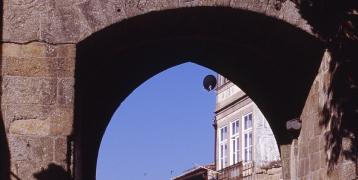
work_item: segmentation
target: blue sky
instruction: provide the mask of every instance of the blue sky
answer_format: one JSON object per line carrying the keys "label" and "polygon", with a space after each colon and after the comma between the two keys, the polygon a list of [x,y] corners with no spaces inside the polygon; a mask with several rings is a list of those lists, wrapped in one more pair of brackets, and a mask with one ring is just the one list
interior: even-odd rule
{"label": "blue sky", "polygon": [[181,174],[184,171],[191,168],[196,164],[205,164],[213,162],[214,156],[214,130],[212,126],[213,114],[215,103],[215,93],[206,91],[201,84],[203,79],[207,74],[217,74],[210,69],[191,63],[186,63],[166,70],[149,79],[130,94],[115,112],[105,133],[101,145],[97,165],[97,180],[167,180],[174,176]]}

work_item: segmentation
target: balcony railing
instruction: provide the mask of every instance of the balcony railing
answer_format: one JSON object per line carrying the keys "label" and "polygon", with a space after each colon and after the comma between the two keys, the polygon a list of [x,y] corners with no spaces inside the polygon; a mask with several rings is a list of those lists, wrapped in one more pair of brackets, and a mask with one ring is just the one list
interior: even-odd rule
{"label": "balcony railing", "polygon": [[218,180],[241,180],[243,179],[248,180],[253,179],[254,169],[254,163],[252,162],[242,162],[242,161],[238,163],[227,167],[218,172],[220,172],[220,174],[218,174]]}

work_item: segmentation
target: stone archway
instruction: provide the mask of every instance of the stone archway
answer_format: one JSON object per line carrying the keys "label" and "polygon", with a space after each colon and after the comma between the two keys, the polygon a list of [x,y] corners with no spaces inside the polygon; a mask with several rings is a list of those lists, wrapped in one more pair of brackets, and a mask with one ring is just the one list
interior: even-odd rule
{"label": "stone archway", "polygon": [[190,1],[178,0],[174,1],[170,0],[92,0],[40,1],[33,0],[27,1],[17,1],[7,0],[3,2],[4,15],[3,22],[3,33],[2,38],[3,42],[25,43],[35,41],[46,42],[50,44],[77,43],[94,33],[106,27],[116,23],[133,17],[151,12],[190,7],[225,7],[256,13],[284,21],[309,33],[313,34],[308,24],[300,15],[293,2],[287,1],[283,4],[281,8],[276,8],[277,0],[266,0],[262,1],[252,0],[188,0]]}
{"label": "stone archway", "polygon": [[[94,179],[96,163],[98,150],[102,136],[112,114],[124,98],[143,82],[161,71],[189,60],[196,63],[210,68],[228,77],[250,95],[270,121],[271,126],[279,144],[286,144],[291,142],[285,127],[285,122],[290,119],[299,117],[312,82],[318,70],[323,52],[322,46],[318,40],[301,30],[281,21],[255,13],[225,8],[187,8],[150,13],[145,15],[136,17],[111,26],[94,34],[77,45],[76,73],[75,130],[78,134],[76,145],[79,154],[75,162],[79,165],[76,170],[77,176],[83,179]],[[306,44],[305,49],[297,47],[301,44]]]}
{"label": "stone archway", "polygon": [[[311,177],[319,175],[325,178],[325,154],[323,132],[318,124],[319,114],[324,93],[322,89],[329,80],[328,64],[329,54],[325,54],[319,71],[323,49],[322,44],[313,36],[309,25],[302,19],[293,3],[287,0],[280,9],[275,9],[276,0],[259,1],[253,0],[215,0],[171,1],[167,0],[139,1],[124,0],[22,1],[5,0],[3,3],[1,64],[2,68],[2,97],[1,107],[4,126],[0,132],[9,141],[1,144],[9,153],[1,154],[4,180],[9,178],[9,168],[12,175],[27,179],[34,179],[34,174],[48,170],[56,164],[56,168],[75,174],[76,179],[94,179],[98,147],[104,130],[113,111],[130,92],[142,82],[161,71],[189,59],[196,63],[213,69],[226,76],[245,90],[269,118],[279,144],[291,143],[284,128],[284,121],[301,116],[302,124],[302,132],[298,140],[297,177]],[[354,167],[347,163],[341,163],[334,177],[350,178],[352,173],[339,173],[347,167]],[[108,79],[122,82],[121,86],[111,86],[104,81]]]}

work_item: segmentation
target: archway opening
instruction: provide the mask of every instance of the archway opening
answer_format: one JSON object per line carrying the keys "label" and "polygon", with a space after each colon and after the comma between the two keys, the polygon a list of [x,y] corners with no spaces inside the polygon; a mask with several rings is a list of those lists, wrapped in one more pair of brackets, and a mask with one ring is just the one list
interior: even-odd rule
{"label": "archway opening", "polygon": [[97,180],[126,179],[170,179],[197,164],[203,165],[213,163],[214,157],[214,129],[212,125],[215,105],[215,91],[207,92],[202,85],[202,78],[208,74],[216,74],[207,68],[190,63],[185,63],[166,70],[154,76],[142,84],[129,95],[118,108],[112,117],[103,137],[97,162]]}
{"label": "archway opening", "polygon": [[[209,179],[218,177],[215,172],[230,174],[239,172],[240,166],[248,166],[252,172],[259,172],[262,176],[262,170],[275,169],[276,173],[268,176],[281,176],[281,164],[277,143],[267,121],[256,105],[241,89],[219,74],[201,66],[191,63],[185,63],[166,70],[149,79],[133,91],[123,102],[113,115],[102,139],[98,158],[96,179],[100,180],[123,179],[162,179],[183,178],[187,176],[192,176],[191,172],[201,167],[207,167],[213,173],[205,176],[210,176]],[[202,86],[203,77],[209,74],[215,74],[219,81],[214,91],[208,93]],[[227,139],[223,139],[221,130],[227,129],[226,135]],[[219,148],[224,145],[228,146],[226,150]],[[252,173],[247,175],[253,177],[257,174]],[[201,177],[204,175],[195,175]]]}
{"label": "archway opening", "polygon": [[[285,122],[290,119],[299,117],[311,84],[316,73],[322,56],[322,45],[317,39],[302,31],[284,22],[256,13],[226,8],[204,8],[186,8],[155,12],[132,18],[111,26],[94,34],[77,45],[76,76],[75,121],[76,145],[76,176],[85,179],[94,179],[95,175],[96,161],[101,138],[112,114],[121,102],[137,87],[155,74],[168,68],[186,62],[185,59],[193,59],[194,63],[210,68],[227,77],[242,88],[256,103],[270,122],[273,131],[279,144],[284,144],[290,141],[285,128]],[[111,82],[120,82],[115,85]]]}

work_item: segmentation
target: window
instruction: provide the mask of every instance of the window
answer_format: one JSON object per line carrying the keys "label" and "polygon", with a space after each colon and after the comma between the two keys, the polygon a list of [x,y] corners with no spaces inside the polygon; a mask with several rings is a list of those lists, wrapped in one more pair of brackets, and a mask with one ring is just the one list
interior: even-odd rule
{"label": "window", "polygon": [[237,136],[233,138],[232,141],[232,164],[235,164],[239,162],[240,160],[239,156],[240,152],[239,154],[240,150],[240,144],[239,137]]}
{"label": "window", "polygon": [[220,169],[226,168],[228,164],[227,159],[227,154],[228,146],[227,142],[228,136],[228,128],[229,127],[225,126],[221,128],[220,129],[220,141],[219,158],[220,156],[219,165]]}
{"label": "window", "polygon": [[244,134],[244,142],[245,140],[244,147],[244,162],[252,161],[252,148],[253,150],[252,141],[252,131],[249,132]]}
{"label": "window", "polygon": [[239,121],[236,121],[231,124],[232,126],[232,135],[234,135],[238,134],[239,130]]}
{"label": "window", "polygon": [[220,129],[220,137],[221,139],[219,140],[223,141],[227,139],[227,126],[226,126]]}
{"label": "window", "polygon": [[243,156],[244,162],[252,161],[253,147],[252,122],[252,113],[249,113],[243,117],[244,123],[243,137],[244,139],[244,152]]}
{"label": "window", "polygon": [[230,154],[231,158],[230,161],[231,165],[238,163],[240,161],[239,154],[240,149],[239,132],[239,125],[240,121],[238,120],[231,123],[231,149]]}
{"label": "window", "polygon": [[244,128],[245,130],[251,128],[252,128],[252,113],[249,114],[244,116]]}
{"label": "window", "polygon": [[226,167],[227,167],[227,154],[226,156],[227,149],[228,147],[226,141],[224,144],[223,142],[220,146],[220,169],[222,169]]}

